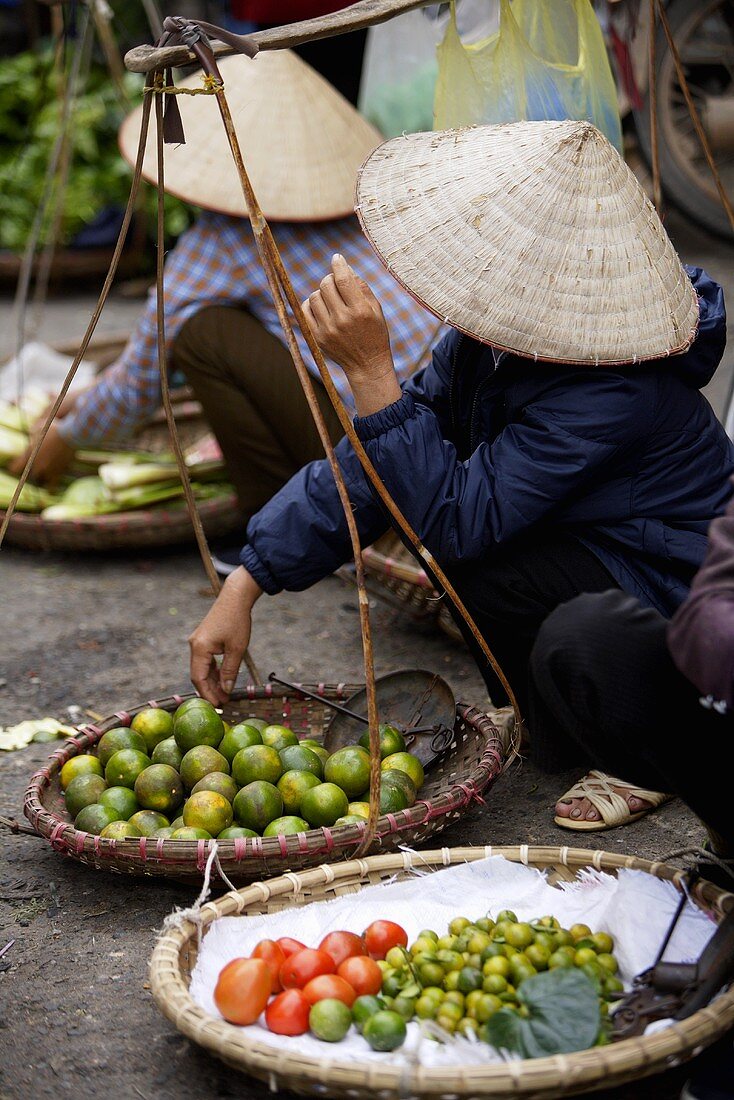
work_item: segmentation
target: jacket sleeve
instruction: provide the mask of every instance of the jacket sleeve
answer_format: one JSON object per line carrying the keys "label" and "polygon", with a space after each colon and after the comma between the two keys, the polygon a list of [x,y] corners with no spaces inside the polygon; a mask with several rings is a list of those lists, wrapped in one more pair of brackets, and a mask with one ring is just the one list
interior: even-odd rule
{"label": "jacket sleeve", "polygon": [[728,708],[734,704],[734,499],[728,506],[726,513],[711,523],[706,557],[692,584],[689,596],[673,617],[668,627],[668,645],[676,666],[712,703],[724,703]]}
{"label": "jacket sleeve", "polygon": [[696,386],[702,386],[709,382],[720,362],[723,355],[727,339],[726,313],[723,290],[702,268],[685,265],[685,270],[692,283],[698,297],[699,315],[697,335],[690,348],[682,354],[671,358],[670,362],[674,369],[685,378],[691,378]]}

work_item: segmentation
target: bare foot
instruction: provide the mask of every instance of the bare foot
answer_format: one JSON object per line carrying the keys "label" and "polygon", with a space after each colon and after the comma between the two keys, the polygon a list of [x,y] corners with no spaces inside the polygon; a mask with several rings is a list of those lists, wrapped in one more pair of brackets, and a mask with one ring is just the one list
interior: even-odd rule
{"label": "bare foot", "polygon": [[[603,820],[600,813],[591,803],[587,797],[564,800],[560,800],[556,803],[555,812],[558,817],[594,822]],[[621,795],[626,800],[632,814],[643,812],[652,808],[651,804],[646,800],[638,798],[630,793],[631,788],[620,786],[612,786],[612,790]]]}

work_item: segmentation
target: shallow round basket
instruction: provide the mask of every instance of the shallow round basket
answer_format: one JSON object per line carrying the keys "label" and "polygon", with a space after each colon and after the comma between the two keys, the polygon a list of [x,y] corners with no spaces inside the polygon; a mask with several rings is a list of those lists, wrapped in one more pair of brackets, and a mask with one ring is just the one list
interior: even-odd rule
{"label": "shallow round basket", "polygon": [[[59,776],[63,764],[73,756],[90,751],[104,732],[115,727],[129,725],[136,712],[150,706],[173,710],[194,693],[144,703],[130,711],[117,713],[96,726],[87,726],[53,753],[46,767],[32,776],[24,800],[24,813],[38,833],[48,838],[56,851],[97,868],[125,873],[201,880],[213,841],[189,841],[149,838],[113,840],[77,831],[65,811]],[[420,791],[421,797],[412,808],[380,817],[370,851],[379,852],[420,843],[460,818],[501,773],[507,756],[509,739],[483,714],[468,705],[458,705],[453,744],[428,774]],[[222,870],[233,882],[243,882],[352,856],[362,841],[365,825],[359,824],[314,829],[295,835],[268,838],[236,839],[217,842],[217,856]],[[273,685],[237,690],[222,715],[231,725],[253,716],[287,723],[299,736],[322,740],[334,712],[323,703]],[[344,701],[358,688],[346,685],[328,686],[322,684],[314,687],[323,697]]]}
{"label": "shallow round basket", "polygon": [[363,552],[365,570],[374,583],[370,587],[373,594],[391,604],[404,607],[412,617],[421,620],[434,620],[448,636],[457,641],[462,641],[462,635],[445,602],[435,590],[432,583],[415,558],[396,535],[391,531]]}
{"label": "shallow round basket", "polygon": [[[591,867],[613,873],[621,867],[636,868],[679,884],[682,872],[664,864],[607,852],[521,845],[517,847],[445,848],[437,851],[405,852],[356,860],[256,883],[201,906],[196,924],[187,920],[163,933],[157,942],[150,964],[151,989],[157,1005],[181,1032],[232,1066],[268,1083],[271,1090],[290,1089],[302,1094],[373,1100],[439,1097],[449,1100],[489,1096],[546,1098],[566,1096],[624,1084],[663,1071],[686,1060],[717,1039],[734,1024],[734,989],[727,990],[709,1007],[650,1036],[634,1038],[572,1054],[500,1064],[432,1068],[396,1066],[375,1061],[360,1064],[340,1059],[338,1045],[331,1046],[319,1060],[287,1051],[247,1037],[241,1029],[203,1011],[189,996],[189,979],[196,961],[199,936],[213,920],[225,916],[263,914],[356,892],[366,886],[410,877],[413,867],[423,875],[457,863],[473,862],[494,855],[549,871],[549,882],[572,881],[580,869]],[[734,905],[734,896],[703,882],[694,894],[696,902],[717,918]]]}

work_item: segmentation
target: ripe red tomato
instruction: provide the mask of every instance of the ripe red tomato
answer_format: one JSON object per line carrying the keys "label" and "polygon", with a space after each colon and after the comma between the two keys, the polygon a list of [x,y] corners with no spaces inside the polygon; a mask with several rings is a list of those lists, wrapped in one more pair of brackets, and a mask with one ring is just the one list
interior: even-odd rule
{"label": "ripe red tomato", "polygon": [[292,988],[278,994],[268,1005],[265,1011],[265,1018],[267,1026],[271,1032],[282,1035],[295,1036],[303,1034],[309,1030],[309,1015],[311,1004],[306,998],[301,990]]}
{"label": "ripe red tomato", "polygon": [[283,951],[286,958],[297,952],[305,949],[306,945],[295,939],[288,937],[281,937],[276,941]]}
{"label": "ripe red tomato", "polygon": [[346,959],[337,969],[337,974],[345,980],[355,991],[358,996],[379,994],[382,986],[382,972],[376,961],[366,956],[355,956]]}
{"label": "ripe red tomato", "polygon": [[328,953],[333,958],[337,968],[347,958],[364,954],[365,948],[362,938],[354,933],[343,931],[335,931],[326,935],[319,945],[319,949]]}
{"label": "ripe red tomato", "polygon": [[281,946],[275,941],[267,939],[258,943],[252,952],[251,957],[263,959],[267,964],[272,976],[272,987],[271,991],[274,995],[283,989],[279,979],[280,968],[285,961],[286,956]]}
{"label": "ripe red tomato", "polygon": [[311,979],[323,974],[335,974],[336,966],[331,956],[324,951],[317,949],[305,948],[286,959],[281,968],[279,978],[284,989],[296,987],[303,988]]}
{"label": "ripe red tomato", "polygon": [[220,973],[214,993],[214,1001],[222,1016],[231,1023],[242,1025],[253,1024],[258,1018],[269,1000],[271,988],[271,973],[265,961],[261,959],[252,959],[238,958],[226,965]]}
{"label": "ripe red tomato", "polygon": [[393,946],[401,946],[406,947],[408,943],[408,936],[404,929],[394,922],[383,920],[377,920],[368,926],[363,935],[364,942],[368,953],[373,959],[382,960]]}
{"label": "ripe red tomato", "polygon": [[308,982],[303,989],[303,995],[311,1005],[319,1001],[327,999],[335,999],[344,1003],[347,1007],[351,1007],[357,995],[354,989],[345,979],[334,974],[322,974]]}

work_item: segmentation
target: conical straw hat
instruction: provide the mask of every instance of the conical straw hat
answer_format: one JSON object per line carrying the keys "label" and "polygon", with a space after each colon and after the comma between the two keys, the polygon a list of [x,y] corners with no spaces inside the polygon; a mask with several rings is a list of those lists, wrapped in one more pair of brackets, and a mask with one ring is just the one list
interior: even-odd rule
{"label": "conical straw hat", "polygon": [[[325,220],[352,214],[356,173],[363,161],[382,139],[379,133],[323,78],[291,51],[262,52],[253,60],[233,55],[218,62],[246,167],[265,216],[274,220],[296,221]],[[164,182],[166,191],[200,207],[242,217],[247,213],[240,185],[214,95],[178,95],[178,100],[187,144],[165,146]],[[119,140],[123,156],[134,165],[138,145],[142,108],[138,108],[122,123]],[[152,117],[142,174],[151,182],[157,181],[155,121]],[[181,87],[202,88],[200,72],[181,80]]]}
{"label": "conical straw hat", "polygon": [[545,360],[589,364],[635,362],[686,350],[695,336],[698,317],[697,297],[656,213],[631,171],[604,136],[587,121],[529,122],[408,135],[384,143],[367,160],[358,178],[357,211],[369,240],[391,273],[423,304],[450,325],[496,347]]}

